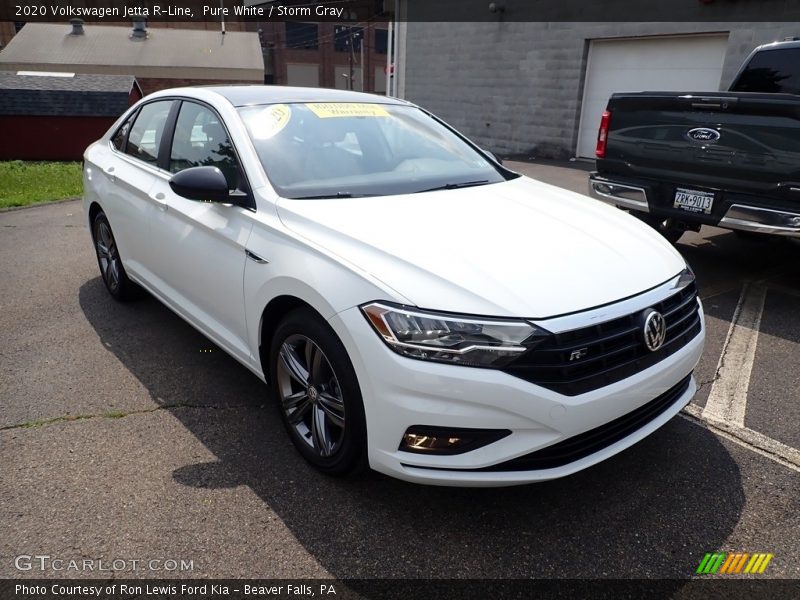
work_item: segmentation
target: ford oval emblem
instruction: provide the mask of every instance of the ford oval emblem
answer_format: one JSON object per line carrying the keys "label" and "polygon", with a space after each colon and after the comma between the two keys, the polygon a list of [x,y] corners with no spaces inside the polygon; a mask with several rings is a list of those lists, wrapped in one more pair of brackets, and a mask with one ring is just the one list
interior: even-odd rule
{"label": "ford oval emblem", "polygon": [[699,142],[716,143],[720,138],[720,134],[717,130],[709,128],[695,128],[688,131],[686,135],[691,140]]}

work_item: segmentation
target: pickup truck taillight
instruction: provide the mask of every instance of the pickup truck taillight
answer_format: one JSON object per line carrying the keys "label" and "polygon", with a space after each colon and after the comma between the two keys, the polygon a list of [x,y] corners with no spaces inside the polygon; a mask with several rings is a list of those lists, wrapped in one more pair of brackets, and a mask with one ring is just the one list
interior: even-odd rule
{"label": "pickup truck taillight", "polygon": [[602,115],[597,140],[596,150],[595,153],[597,158],[604,158],[606,153],[607,140],[611,116],[611,111],[605,110]]}

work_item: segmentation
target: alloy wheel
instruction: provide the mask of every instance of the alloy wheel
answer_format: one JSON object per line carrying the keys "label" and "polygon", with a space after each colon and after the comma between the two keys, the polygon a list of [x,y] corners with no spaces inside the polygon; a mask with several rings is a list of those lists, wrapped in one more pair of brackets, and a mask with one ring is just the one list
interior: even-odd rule
{"label": "alloy wheel", "polygon": [[102,275],[106,283],[111,291],[116,291],[119,286],[120,280],[120,264],[119,255],[113,235],[107,223],[102,221],[98,223],[96,234],[96,246]]}
{"label": "alloy wheel", "polygon": [[345,407],[339,382],[327,357],[318,345],[306,336],[296,334],[288,337],[280,347],[277,363],[277,381],[281,405],[289,424],[300,438],[321,458],[332,457],[341,447],[345,437]]}

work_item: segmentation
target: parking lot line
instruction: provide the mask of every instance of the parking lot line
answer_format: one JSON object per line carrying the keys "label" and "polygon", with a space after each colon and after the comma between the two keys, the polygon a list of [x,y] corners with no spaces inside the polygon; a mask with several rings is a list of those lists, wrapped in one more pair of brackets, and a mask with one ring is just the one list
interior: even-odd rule
{"label": "parking lot line", "polygon": [[734,313],[725,343],[717,366],[716,377],[712,385],[706,405],[702,413],[703,419],[730,423],[738,427],[744,427],[748,388],[754,362],[760,324],[764,309],[767,287],[759,283],[745,284]]}
{"label": "parking lot line", "polygon": [[683,409],[681,416],[693,423],[706,428],[718,435],[782,465],[796,472],[800,472],[800,451],[751,429],[734,425],[724,421],[710,420],[705,417],[702,409],[696,405],[690,404]]}

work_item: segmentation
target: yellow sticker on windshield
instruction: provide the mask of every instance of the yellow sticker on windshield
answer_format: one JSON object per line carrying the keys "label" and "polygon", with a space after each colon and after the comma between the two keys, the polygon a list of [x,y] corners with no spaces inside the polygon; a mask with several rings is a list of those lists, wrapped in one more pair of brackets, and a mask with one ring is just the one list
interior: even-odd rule
{"label": "yellow sticker on windshield", "polygon": [[306,106],[317,116],[321,118],[348,117],[386,117],[390,115],[381,105],[365,103],[306,103]]}
{"label": "yellow sticker on windshield", "polygon": [[288,105],[282,104],[278,104],[269,106],[248,121],[254,138],[262,140],[272,138],[284,128],[289,122],[291,115],[291,109]]}

